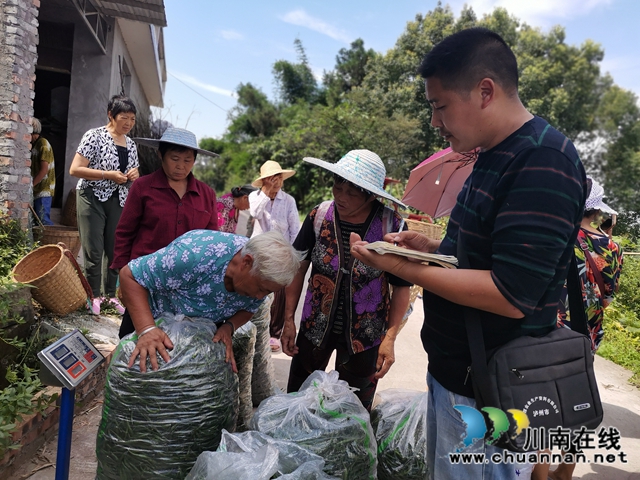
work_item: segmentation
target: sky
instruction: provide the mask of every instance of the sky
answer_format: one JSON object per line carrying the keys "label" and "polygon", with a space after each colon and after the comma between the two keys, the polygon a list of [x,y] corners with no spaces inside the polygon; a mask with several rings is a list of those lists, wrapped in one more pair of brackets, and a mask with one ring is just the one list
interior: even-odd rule
{"label": "sky", "polygon": [[[164,31],[167,78],[163,108],[154,110],[155,117],[167,120],[175,126],[193,131],[199,139],[206,137],[221,138],[229,124],[228,113],[236,104],[234,93],[240,83],[250,83],[259,88],[273,100],[276,96],[271,66],[278,60],[298,61],[293,41],[298,38],[302,41],[311,67],[317,78],[335,67],[335,58],[340,48],[348,48],[354,39],[363,38],[365,47],[383,53],[393,47],[408,23],[419,13],[426,14],[437,6],[437,0],[319,0],[294,1],[286,0],[238,0],[234,1],[206,0],[164,0],[168,25]],[[479,17],[502,6],[523,22],[547,32],[554,24],[565,27],[567,45],[579,45],[589,38],[604,47],[605,54],[600,72],[609,72],[618,86],[640,94],[640,0],[451,0],[446,2],[457,17],[465,3],[471,6]]]}

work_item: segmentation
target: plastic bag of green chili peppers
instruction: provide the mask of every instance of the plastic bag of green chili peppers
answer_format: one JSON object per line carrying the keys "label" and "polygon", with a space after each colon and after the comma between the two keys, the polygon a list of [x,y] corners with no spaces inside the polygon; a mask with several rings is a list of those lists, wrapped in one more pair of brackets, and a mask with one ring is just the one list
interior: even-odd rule
{"label": "plastic bag of green chili peppers", "polygon": [[428,478],[428,466],[426,453],[427,431],[427,404],[428,392],[423,392],[398,389],[390,389],[378,392],[381,400],[372,411],[371,418],[378,445],[378,480],[404,480]]}
{"label": "plastic bag of green chili peppers", "polygon": [[223,431],[221,442],[216,452],[205,452],[201,454],[193,468],[185,480],[236,480],[240,479],[267,480],[274,478],[289,480],[338,480],[334,477],[329,477],[323,471],[324,459],[291,442],[273,439],[259,432],[251,431],[235,434]]}
{"label": "plastic bag of green chili peppers", "polygon": [[370,422],[369,414],[345,381],[340,380],[337,372],[314,371],[307,379],[297,393],[275,395],[263,401],[256,411],[249,425],[253,429],[277,439],[290,441],[322,457],[325,461],[324,472],[343,479],[355,480],[376,479],[376,441]]}
{"label": "plastic bag of green chili peppers", "polygon": [[115,351],[107,373],[102,419],[97,436],[96,451],[98,463],[96,480],[147,479],[184,479],[201,452],[217,449],[223,429],[234,430],[238,411],[238,381],[229,364],[225,362],[225,348],[223,344],[211,342],[217,327],[207,319],[189,319],[181,315],[162,314],[155,323],[168,334],[175,347],[170,352],[171,361],[165,363],[158,355],[159,369],[154,372],[148,363],[146,373],[141,373],[137,363],[131,368],[126,367],[138,336],[133,333],[123,338]]}

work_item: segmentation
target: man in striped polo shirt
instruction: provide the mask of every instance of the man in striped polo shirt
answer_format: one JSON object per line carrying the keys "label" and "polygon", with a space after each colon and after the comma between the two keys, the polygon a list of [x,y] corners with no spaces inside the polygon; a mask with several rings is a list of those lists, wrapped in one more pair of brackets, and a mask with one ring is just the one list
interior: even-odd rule
{"label": "man in striped polo shirt", "polygon": [[[429,357],[427,381],[429,391],[428,434],[427,447],[432,479],[528,479],[533,465],[495,464],[451,464],[448,455],[458,449],[467,429],[454,405],[475,406],[473,388],[468,373],[471,360],[464,319],[464,307],[470,307],[479,310],[488,353],[519,336],[546,333],[555,328],[557,306],[582,216],[586,194],[586,181],[583,166],[572,143],[544,120],[529,113],[518,98],[518,73],[515,55],[500,36],[486,29],[472,28],[451,35],[438,44],[425,56],[418,72],[425,78],[426,98],[432,109],[432,124],[449,143],[454,151],[467,152],[480,147],[480,154],[451,214],[445,237],[440,243],[410,231],[387,238],[410,248],[456,256],[459,231],[464,242],[471,269],[452,270],[418,264],[393,255],[378,255],[359,246],[356,238],[352,238],[353,255],[366,263],[424,287],[425,318],[421,338]],[[486,453],[487,459],[499,450],[479,440],[468,451]]]}

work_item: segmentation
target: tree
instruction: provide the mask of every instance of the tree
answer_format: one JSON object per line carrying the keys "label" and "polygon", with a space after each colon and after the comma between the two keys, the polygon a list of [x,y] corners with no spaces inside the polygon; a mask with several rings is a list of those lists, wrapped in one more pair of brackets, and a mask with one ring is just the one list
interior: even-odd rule
{"label": "tree", "polygon": [[336,57],[336,66],[334,71],[324,73],[323,83],[327,89],[327,100],[330,105],[335,105],[341,101],[341,97],[355,87],[359,87],[362,83],[365,77],[367,64],[371,58],[375,57],[376,53],[373,49],[365,50],[363,39],[356,39],[351,45],[349,49],[342,48]]}
{"label": "tree", "polygon": [[240,84],[237,89],[238,105],[232,109],[229,115],[230,124],[228,131],[229,138],[240,141],[253,138],[273,135],[281,124],[277,107],[270,102],[265,94],[250,83],[245,84]]}
{"label": "tree", "polygon": [[273,67],[273,72],[278,93],[281,100],[286,104],[290,105],[300,101],[309,103],[313,103],[317,101],[319,97],[319,93],[316,80],[309,66],[305,50],[300,39],[296,38],[294,42],[295,47],[298,54],[298,63],[294,63],[284,60],[280,60],[276,61]]}

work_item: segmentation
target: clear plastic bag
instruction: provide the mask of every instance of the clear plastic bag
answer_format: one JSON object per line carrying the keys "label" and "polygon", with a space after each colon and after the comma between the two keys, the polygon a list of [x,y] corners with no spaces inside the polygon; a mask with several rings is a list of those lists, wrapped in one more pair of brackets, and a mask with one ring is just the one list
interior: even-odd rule
{"label": "clear plastic bag", "polygon": [[381,399],[380,403],[374,408],[371,414],[371,419],[378,445],[378,479],[383,480],[407,480],[428,478],[428,467],[426,451],[427,433],[427,406],[428,392],[423,392],[398,389],[389,389],[378,393]]}
{"label": "clear plastic bag", "polygon": [[265,399],[273,395],[282,393],[277,384],[275,377],[275,372],[271,358],[270,335],[269,329],[270,325],[270,310],[274,295],[271,294],[267,296],[257,312],[252,317],[251,322],[256,326],[257,330],[252,378],[252,385],[251,389],[253,405],[255,408]]}
{"label": "clear plastic bag", "polygon": [[127,366],[138,337],[134,334],[124,337],[115,351],[107,373],[102,419],[97,436],[96,449],[98,466],[96,478],[117,480],[139,478],[168,479],[184,478],[202,451],[217,449],[223,429],[233,429],[236,423],[238,408],[238,381],[229,364],[225,362],[225,348],[223,344],[211,342],[217,328],[211,322],[205,323],[179,315],[162,314],[155,323],[168,334],[175,347],[170,352],[171,360],[166,364],[158,355],[159,369],[154,372],[148,362],[146,373],[140,373],[137,361],[133,369]]}
{"label": "clear plastic bag", "polygon": [[322,457],[325,461],[324,472],[345,479],[359,480],[376,478],[376,442],[370,422],[369,414],[345,381],[340,380],[337,372],[316,371],[309,376],[297,393],[276,395],[263,401],[250,422],[250,427],[274,438],[293,442],[306,449]]}
{"label": "clear plastic bag", "polygon": [[244,431],[253,413],[252,392],[252,378],[255,349],[256,335],[257,329],[253,323],[248,322],[235,331],[232,338],[234,356],[238,372],[239,388],[239,413],[236,427],[236,431]]}
{"label": "clear plastic bag", "polygon": [[322,471],[324,462],[322,458],[291,442],[275,440],[258,432],[250,431],[232,435],[224,430],[218,452],[205,452],[201,454],[186,480],[234,480],[241,479],[264,480],[275,478],[290,480],[330,480],[335,477],[326,476]]}

